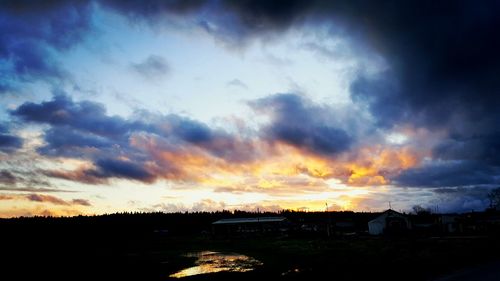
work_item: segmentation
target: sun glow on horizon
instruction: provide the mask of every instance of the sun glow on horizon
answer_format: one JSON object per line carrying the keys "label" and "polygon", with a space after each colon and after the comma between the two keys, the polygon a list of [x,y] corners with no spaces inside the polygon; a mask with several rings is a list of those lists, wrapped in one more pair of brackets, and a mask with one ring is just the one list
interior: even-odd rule
{"label": "sun glow on horizon", "polygon": [[[30,1],[0,6],[1,53],[0,64],[0,216],[94,214],[130,211],[208,211],[226,209],[264,210],[297,209],[321,211],[327,208],[333,210],[381,210],[389,200],[402,209],[410,209],[412,204],[443,205],[450,211],[486,208],[488,204],[485,194],[500,182],[497,162],[498,130],[496,109],[500,101],[496,84],[490,81],[496,67],[479,67],[483,61],[494,62],[497,54],[488,47],[490,19],[475,20],[475,15],[455,29],[460,34],[474,31],[485,43],[467,40],[457,46],[455,30],[437,28],[442,37],[422,30],[429,27],[400,16],[415,9],[386,10],[376,5],[365,5],[359,12],[351,13],[351,6],[319,5],[315,0],[288,7],[241,1],[186,1],[158,1],[148,6],[96,0],[42,3],[34,5]],[[471,63],[462,61],[477,42],[488,55]],[[386,17],[391,17],[406,28],[387,28]],[[430,17],[438,25],[443,21],[437,12]],[[442,15],[455,22],[454,10]],[[433,48],[436,39],[445,48]]]}

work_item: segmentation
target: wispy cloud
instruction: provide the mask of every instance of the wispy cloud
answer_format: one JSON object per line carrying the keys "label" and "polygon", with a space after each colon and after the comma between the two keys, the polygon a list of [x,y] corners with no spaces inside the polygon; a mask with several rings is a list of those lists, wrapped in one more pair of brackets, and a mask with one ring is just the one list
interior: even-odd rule
{"label": "wispy cloud", "polygon": [[74,192],[76,191],[62,189],[50,188],[46,188],[26,187],[0,187],[0,191],[22,192],[48,192],[53,193],[64,192]]}
{"label": "wispy cloud", "polygon": [[35,193],[29,194],[0,194],[0,200],[21,200],[34,202],[54,204],[54,205],[73,206],[91,206],[91,204],[88,200],[84,199],[73,199],[69,201],[60,198],[52,195],[48,195]]}
{"label": "wispy cloud", "polygon": [[229,86],[238,87],[244,89],[248,89],[248,88],[247,84],[246,84],[240,80],[238,79],[234,79],[232,80],[227,82],[226,85]]}
{"label": "wispy cloud", "polygon": [[133,63],[130,65],[132,69],[143,77],[148,79],[152,79],[163,78],[167,76],[171,73],[171,68],[168,63],[166,59],[161,56],[155,55],[151,55],[143,61],[139,63]]}

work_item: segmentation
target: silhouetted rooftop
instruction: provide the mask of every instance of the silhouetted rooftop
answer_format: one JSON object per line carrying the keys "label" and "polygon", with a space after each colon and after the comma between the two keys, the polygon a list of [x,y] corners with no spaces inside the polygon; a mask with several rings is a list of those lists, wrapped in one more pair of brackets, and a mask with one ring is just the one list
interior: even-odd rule
{"label": "silhouetted rooftop", "polygon": [[287,219],[284,217],[257,217],[255,218],[242,218],[226,219],[222,219],[214,222],[211,224],[231,224],[250,223],[254,223],[275,222],[281,222]]}

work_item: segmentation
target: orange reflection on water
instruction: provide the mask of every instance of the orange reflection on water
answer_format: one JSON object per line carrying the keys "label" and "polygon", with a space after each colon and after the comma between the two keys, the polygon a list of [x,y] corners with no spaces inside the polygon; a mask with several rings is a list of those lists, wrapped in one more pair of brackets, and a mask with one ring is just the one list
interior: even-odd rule
{"label": "orange reflection on water", "polygon": [[189,257],[196,257],[199,259],[194,263],[197,265],[182,270],[169,276],[172,278],[180,278],[195,275],[222,272],[247,272],[255,269],[255,267],[263,265],[261,264],[263,263],[249,256],[233,253],[225,253],[206,251],[188,254]]}

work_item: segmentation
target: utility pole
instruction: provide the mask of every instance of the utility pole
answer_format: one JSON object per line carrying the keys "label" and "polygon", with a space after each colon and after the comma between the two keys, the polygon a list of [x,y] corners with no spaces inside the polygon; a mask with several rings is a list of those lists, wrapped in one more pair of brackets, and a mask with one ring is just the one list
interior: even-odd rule
{"label": "utility pole", "polygon": [[327,221],[326,225],[327,237],[330,237],[330,230],[331,220],[330,216],[328,212],[328,205],[326,201],[325,204],[325,211],[327,214]]}

